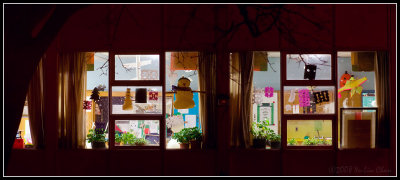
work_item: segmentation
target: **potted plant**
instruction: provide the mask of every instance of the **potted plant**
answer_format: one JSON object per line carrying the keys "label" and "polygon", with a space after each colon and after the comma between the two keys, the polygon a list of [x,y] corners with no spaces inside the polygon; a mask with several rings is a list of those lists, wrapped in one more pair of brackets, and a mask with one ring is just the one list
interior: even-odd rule
{"label": "potted plant", "polygon": [[135,135],[130,133],[131,132],[125,132],[127,133],[123,133],[121,138],[123,145],[133,145],[135,141],[136,138]]}
{"label": "potted plant", "polygon": [[289,139],[287,143],[289,144],[287,145],[293,146],[297,144],[297,142],[294,138],[290,138],[292,139]]}
{"label": "potted plant", "polygon": [[319,144],[318,143],[318,139],[312,138],[307,138],[309,139],[305,139],[303,142],[303,145],[311,146]]}
{"label": "potted plant", "polygon": [[185,128],[183,129],[179,132],[173,134],[172,138],[177,140],[178,143],[180,143],[180,148],[183,149],[189,149],[189,144],[188,133],[188,131],[189,133],[188,128]]}
{"label": "potted plant", "polygon": [[115,133],[115,145],[119,145],[117,146],[121,145],[122,139],[122,135],[119,134],[121,133]]}
{"label": "potted plant", "polygon": [[105,148],[105,146],[106,138],[105,140],[106,134],[105,135],[104,130],[98,130],[90,129],[88,134],[87,135],[88,142],[91,143],[93,149],[98,149]]}
{"label": "potted plant", "polygon": [[194,128],[189,128],[189,134],[188,132],[189,137],[188,137],[190,145],[190,149],[201,149],[202,138],[202,134],[200,128],[196,127],[192,127]]}
{"label": "potted plant", "polygon": [[267,140],[269,136],[273,131],[272,129],[268,128],[269,124],[269,122],[268,121],[264,121],[260,123],[254,122],[252,124],[251,133],[253,136],[253,147],[256,148],[265,148],[267,144]]}
{"label": "potted plant", "polygon": [[147,140],[144,139],[146,138],[137,138],[134,140],[134,144],[137,146],[143,146],[147,144]]}
{"label": "potted plant", "polygon": [[332,145],[332,141],[328,139],[322,138],[324,139],[319,139],[318,141],[318,145],[324,145],[322,146],[327,145]]}
{"label": "potted plant", "polygon": [[281,141],[281,137],[280,135],[273,132],[273,133],[270,134],[269,139],[270,145],[272,149],[279,149],[280,147]]}

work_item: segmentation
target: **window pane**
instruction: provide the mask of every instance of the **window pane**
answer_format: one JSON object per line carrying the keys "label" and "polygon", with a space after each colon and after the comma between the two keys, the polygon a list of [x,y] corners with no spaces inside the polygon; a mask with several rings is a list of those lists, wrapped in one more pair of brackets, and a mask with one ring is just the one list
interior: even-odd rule
{"label": "window pane", "polygon": [[376,109],[363,110],[359,110],[343,109],[341,116],[341,120],[340,133],[341,131],[340,140],[340,148],[375,148],[376,128]]}
{"label": "window pane", "polygon": [[159,55],[115,55],[115,80],[159,80],[159,70],[160,64]]}
{"label": "window pane", "polygon": [[[338,73],[337,77],[338,81],[338,104],[338,108],[345,107],[377,107],[375,97],[375,77],[374,64],[375,52],[338,52]],[[353,77],[355,79],[350,79]]]}
{"label": "window pane", "polygon": [[332,146],[332,120],[287,120],[287,140],[288,146]]}
{"label": "window pane", "polygon": [[287,66],[287,80],[331,80],[331,55],[329,54],[288,54],[286,58]]}
{"label": "window pane", "polygon": [[112,113],[115,114],[162,114],[162,87],[160,86],[112,86]]}
{"label": "window pane", "polygon": [[20,122],[15,141],[14,140],[13,148],[16,149],[29,148],[33,148],[32,140],[30,130],[29,117],[28,106],[28,102],[26,99],[25,102],[22,116]]}
{"label": "window pane", "polygon": [[284,113],[287,114],[334,114],[335,110],[334,87],[332,86],[284,86]]}
{"label": "window pane", "polygon": [[195,90],[199,90],[198,73],[198,52],[166,52],[166,76],[165,74],[166,79],[165,83],[166,89],[167,92],[172,90],[172,85],[177,86],[177,83],[179,79],[183,76],[187,78],[191,81],[190,84],[190,88],[195,91]]}
{"label": "window pane", "polygon": [[[275,134],[280,135],[280,80],[280,52],[255,51],[254,53],[253,70],[253,99],[252,103],[253,113],[253,122],[260,123],[267,120],[269,124],[268,128],[272,129]],[[278,143],[272,143],[267,143],[267,149],[280,147],[280,138]]]}
{"label": "window pane", "polygon": [[159,120],[115,120],[115,145],[118,146],[159,146],[160,133],[160,129]]}

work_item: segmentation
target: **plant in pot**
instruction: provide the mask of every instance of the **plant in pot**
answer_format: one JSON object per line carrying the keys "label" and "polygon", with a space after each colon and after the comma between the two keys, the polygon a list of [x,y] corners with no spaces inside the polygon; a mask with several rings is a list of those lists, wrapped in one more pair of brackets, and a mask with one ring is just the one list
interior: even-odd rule
{"label": "plant in pot", "polygon": [[251,133],[253,136],[253,147],[256,148],[265,148],[267,144],[267,140],[269,136],[269,135],[274,131],[269,128],[268,127],[269,123],[268,121],[264,121],[259,123],[255,122],[252,123]]}
{"label": "plant in pot", "polygon": [[131,132],[125,132],[127,133],[123,133],[121,138],[123,145],[133,145],[135,141],[136,138],[135,135],[130,133]]}
{"label": "plant in pot", "polygon": [[98,149],[105,148],[105,146],[106,138],[105,140],[106,134],[105,135],[104,130],[90,129],[88,134],[87,135],[88,142],[91,143],[92,148],[94,149]]}
{"label": "plant in pot", "polygon": [[147,140],[144,139],[146,138],[137,138],[134,140],[134,144],[137,146],[143,146],[147,144]]}
{"label": "plant in pot", "polygon": [[328,139],[324,138],[323,139],[319,139],[318,141],[318,145],[326,146],[327,145],[332,145],[332,141]]}
{"label": "plant in pot", "polygon": [[117,146],[121,145],[122,139],[122,135],[119,134],[121,133],[115,133],[115,145],[119,145]]}
{"label": "plant in pot", "polygon": [[270,143],[271,149],[279,149],[280,147],[281,141],[281,137],[280,135],[273,132],[273,134],[272,132],[269,136],[269,139],[268,139]]}
{"label": "plant in pot", "polygon": [[318,143],[318,139],[312,138],[307,138],[309,139],[305,139],[303,142],[303,145],[311,146],[319,144]]}
{"label": "plant in pot", "polygon": [[189,149],[189,141],[188,136],[189,138],[188,133],[189,133],[188,128],[183,128],[181,131],[173,134],[172,138],[178,140],[176,141],[180,144],[180,148],[183,149]]}
{"label": "plant in pot", "polygon": [[202,138],[202,134],[200,128],[196,127],[192,127],[194,128],[189,128],[189,134],[188,132],[189,137],[190,149],[201,149]]}
{"label": "plant in pot", "polygon": [[293,146],[297,144],[297,141],[293,138],[292,138],[287,141],[288,145]]}

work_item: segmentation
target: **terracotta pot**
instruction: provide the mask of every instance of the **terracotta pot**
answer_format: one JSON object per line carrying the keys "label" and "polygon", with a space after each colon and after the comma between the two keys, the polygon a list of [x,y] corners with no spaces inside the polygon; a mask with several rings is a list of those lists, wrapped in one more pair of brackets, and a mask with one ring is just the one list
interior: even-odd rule
{"label": "terracotta pot", "polygon": [[91,142],[92,148],[93,149],[102,149],[106,147],[105,144],[105,142]]}
{"label": "terracotta pot", "polygon": [[253,139],[253,148],[263,148],[265,149],[267,144],[267,140],[265,139]]}
{"label": "terracotta pot", "polygon": [[180,149],[189,149],[189,143],[180,143]]}
{"label": "terracotta pot", "polygon": [[202,141],[190,141],[190,149],[201,149]]}

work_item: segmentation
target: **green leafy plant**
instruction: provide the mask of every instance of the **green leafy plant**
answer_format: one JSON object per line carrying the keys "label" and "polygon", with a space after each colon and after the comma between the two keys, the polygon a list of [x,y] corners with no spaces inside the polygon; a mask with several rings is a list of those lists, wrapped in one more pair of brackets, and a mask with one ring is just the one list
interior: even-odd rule
{"label": "green leafy plant", "polygon": [[297,141],[293,138],[288,140],[288,145],[296,145],[297,143]]}
{"label": "green leafy plant", "polygon": [[122,135],[118,134],[120,133],[115,133],[115,143],[121,143],[122,141]]}
{"label": "green leafy plant", "polygon": [[319,141],[318,139],[312,138],[308,138],[310,139],[306,139],[303,141],[303,145],[317,145]]}
{"label": "green leafy plant", "polygon": [[135,139],[136,139],[135,135],[130,133],[131,132],[125,132],[127,133],[123,133],[121,139],[122,137],[122,141],[124,145],[131,145],[135,143]]}
{"label": "green leafy plant", "polygon": [[[106,133],[95,133],[97,132],[93,129],[90,129],[88,135],[87,133],[87,138],[89,143],[94,142],[106,142]],[[102,132],[104,132],[103,130]]]}
{"label": "green leafy plant", "polygon": [[322,139],[319,139],[318,141],[318,145],[332,145],[332,141],[328,139],[324,139],[326,138]]}
{"label": "green leafy plant", "polygon": [[269,121],[267,120],[268,121],[263,121],[259,123],[255,122],[252,123],[251,134],[252,134],[254,139],[269,139],[274,132],[273,130],[268,127],[269,125]]}
{"label": "green leafy plant", "polygon": [[185,144],[189,143],[190,139],[190,129],[188,128],[183,128],[180,132],[174,133],[174,136],[173,134],[172,138],[177,140],[178,143]]}
{"label": "green leafy plant", "polygon": [[200,128],[196,127],[192,127],[194,128],[188,128],[188,137],[189,141],[201,141],[202,139],[202,134]]}
{"label": "green leafy plant", "polygon": [[281,140],[281,136],[280,135],[273,132],[269,135],[268,140],[271,142],[280,142]]}
{"label": "green leafy plant", "polygon": [[143,146],[141,145],[146,145],[147,144],[147,140],[144,139],[146,138],[137,138],[134,140],[134,144],[136,145]]}

